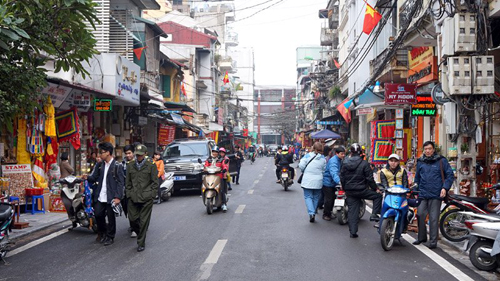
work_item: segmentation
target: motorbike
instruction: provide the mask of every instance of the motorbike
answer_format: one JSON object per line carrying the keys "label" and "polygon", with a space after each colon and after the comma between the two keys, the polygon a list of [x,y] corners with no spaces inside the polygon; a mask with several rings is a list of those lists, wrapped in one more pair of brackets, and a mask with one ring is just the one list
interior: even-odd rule
{"label": "motorbike", "polygon": [[0,203],[0,259],[6,264],[5,258],[7,253],[10,249],[11,244],[9,241],[9,232],[11,229],[11,225],[13,221],[14,211],[10,203]]}
{"label": "motorbike", "polygon": [[[464,225],[467,218],[463,213],[463,211],[467,211],[479,214],[500,214],[500,205],[494,209],[490,209],[486,206],[490,203],[488,198],[470,197],[459,195],[450,194],[445,206],[441,209],[440,230],[441,234],[447,239],[453,242],[460,242],[466,240],[469,234],[469,229]],[[491,188],[495,190],[500,189],[500,184],[496,184]]]}
{"label": "motorbike", "polygon": [[[97,234],[97,226],[93,211],[91,204],[91,196],[90,189],[86,188],[85,194],[80,192],[80,188],[76,185],[85,181],[84,180],[71,175],[59,180],[59,181],[63,186],[62,191],[71,202],[72,207],[75,214],[75,222],[80,224],[83,228],[84,227],[91,229]],[[73,230],[70,227],[69,230]]]}
{"label": "motorbike", "polygon": [[[378,230],[382,247],[386,251],[391,250],[395,241],[400,239],[406,225],[405,220],[409,220],[413,218],[414,214],[408,212],[409,210],[409,205],[415,208],[419,201],[410,201],[414,204],[411,204],[407,198],[407,194],[411,192],[411,190],[403,187],[402,185],[395,185],[386,189],[385,190],[385,196],[383,201],[381,221]],[[417,192],[413,192],[415,195]],[[405,213],[407,217],[405,219]]]}
{"label": "motorbike", "polygon": [[249,155],[250,161],[251,159],[251,161],[252,166],[255,161],[255,156],[256,156],[255,152],[250,152]]}
{"label": "motorbike", "polygon": [[[348,220],[348,206],[346,200],[345,201],[346,196],[344,191],[340,189],[340,185],[336,186],[337,190],[335,193],[336,194],[336,198],[334,202],[334,210],[336,213],[337,219],[340,225],[344,225],[347,224]],[[359,214],[359,219],[361,219],[364,215],[366,211],[366,203],[364,199],[363,198]]]}
{"label": "motorbike", "polygon": [[289,167],[282,167],[281,170],[281,174],[280,181],[285,191],[288,191],[288,187],[293,184],[293,180],[291,177],[291,172]]}
{"label": "motorbike", "polygon": [[470,217],[465,222],[465,226],[469,229],[470,233],[469,240],[466,246],[466,251],[469,250],[469,258],[472,264],[477,268],[484,271],[491,271],[496,269],[500,264],[500,254],[494,254],[493,249],[498,246],[500,238],[500,220],[498,216],[484,215],[480,215],[472,213],[464,213],[463,215]]}
{"label": "motorbike", "polygon": [[165,173],[165,179],[160,186],[160,192],[161,200],[164,201],[168,201],[172,195],[174,190],[173,191],[174,182],[173,177],[174,173],[170,173],[172,172],[168,173]]}
{"label": "motorbike", "polygon": [[[219,209],[223,206],[222,195],[222,186],[223,182],[219,175],[222,171],[221,168],[216,166],[216,161],[214,160],[211,165],[205,168],[202,186],[202,198],[204,203],[206,207],[207,214],[212,214],[215,208]],[[199,159],[199,163],[202,164],[201,159]],[[227,202],[228,200],[227,196],[226,198]]]}

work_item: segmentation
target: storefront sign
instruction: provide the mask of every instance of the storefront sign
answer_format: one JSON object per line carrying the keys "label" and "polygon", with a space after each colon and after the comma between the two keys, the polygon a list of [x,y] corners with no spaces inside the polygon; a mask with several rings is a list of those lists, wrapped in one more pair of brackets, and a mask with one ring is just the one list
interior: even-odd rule
{"label": "storefront sign", "polygon": [[436,114],[436,104],[434,103],[430,94],[426,94],[422,95],[418,95],[417,98],[417,104],[411,106],[411,115],[414,116],[435,116]]}
{"label": "storefront sign", "polygon": [[108,99],[95,99],[94,106],[94,111],[112,111],[112,100]]}
{"label": "storefront sign", "polygon": [[159,128],[158,137],[158,144],[161,145],[167,145],[171,143],[175,138],[175,131],[176,127],[174,126],[167,125],[163,124],[161,124]]}
{"label": "storefront sign", "polygon": [[24,202],[25,192],[25,188],[33,188],[33,179],[32,172],[30,164],[18,164],[16,165],[2,165],[2,172],[4,177],[9,178],[10,186],[10,196],[15,196],[20,198],[21,202]]}
{"label": "storefront sign", "polygon": [[342,125],[343,123],[343,121],[316,121],[316,124],[319,125]]}
{"label": "storefront sign", "polygon": [[92,97],[90,93],[79,90],[77,90],[73,89],[72,91],[60,108],[63,109],[69,109],[75,107],[77,107],[78,111],[81,111],[86,112],[90,109]]}
{"label": "storefront sign", "polygon": [[374,108],[361,108],[357,110],[357,114],[358,116],[363,115],[373,114],[374,110]]}
{"label": "storefront sign", "polygon": [[408,80],[409,83],[424,83],[438,79],[437,68],[437,59],[434,55],[433,47],[416,47],[409,51],[408,52],[409,63]]}
{"label": "storefront sign", "polygon": [[395,84],[385,83],[385,105],[396,105],[415,104],[417,103],[416,94],[416,84]]}
{"label": "storefront sign", "polygon": [[105,65],[110,66],[115,65],[115,67],[108,67],[103,70],[104,77],[103,88],[104,91],[117,96],[113,103],[120,105],[133,106],[138,106],[140,102],[140,67],[126,58],[112,53],[102,53],[101,65]]}
{"label": "storefront sign", "polygon": [[72,89],[69,87],[64,86],[57,84],[51,83],[49,82],[47,87],[46,87],[42,89],[42,93],[45,94],[49,95],[52,101],[55,108],[60,108],[60,107],[66,99],[70,93]]}

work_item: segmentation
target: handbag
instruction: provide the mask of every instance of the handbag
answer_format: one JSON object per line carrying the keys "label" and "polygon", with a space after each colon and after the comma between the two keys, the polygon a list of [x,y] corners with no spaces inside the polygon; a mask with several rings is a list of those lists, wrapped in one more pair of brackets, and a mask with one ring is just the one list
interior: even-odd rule
{"label": "handbag", "polygon": [[303,175],[307,167],[314,159],[318,154],[317,152],[316,154],[306,165],[304,169],[304,171],[300,176],[297,181],[299,184],[302,182]]}

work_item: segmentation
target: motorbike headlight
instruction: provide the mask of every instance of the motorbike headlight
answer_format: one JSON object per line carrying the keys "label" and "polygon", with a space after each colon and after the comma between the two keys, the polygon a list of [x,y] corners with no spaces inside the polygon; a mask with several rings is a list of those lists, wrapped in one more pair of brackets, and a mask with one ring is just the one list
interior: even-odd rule
{"label": "motorbike headlight", "polygon": [[197,163],[195,163],[194,166],[194,170],[200,171],[204,169],[204,165]]}

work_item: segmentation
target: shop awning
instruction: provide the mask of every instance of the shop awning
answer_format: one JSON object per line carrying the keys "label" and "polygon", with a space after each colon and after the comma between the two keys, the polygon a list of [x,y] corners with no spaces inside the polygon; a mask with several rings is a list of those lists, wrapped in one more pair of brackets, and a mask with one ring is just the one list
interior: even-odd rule
{"label": "shop awning", "polygon": [[63,86],[69,87],[78,90],[82,91],[87,92],[96,96],[96,97],[103,98],[112,99],[116,97],[114,94],[110,94],[101,90],[96,89],[80,84],[76,84],[66,80],[58,78],[52,77],[48,77],[47,80],[49,82]]}
{"label": "shop awning", "polygon": [[327,129],[325,129],[318,132],[312,133],[310,136],[311,138],[316,139],[340,139],[341,137],[340,135],[334,132]]}
{"label": "shop awning", "polygon": [[177,110],[181,111],[188,112],[196,113],[196,111],[194,110],[185,103],[168,101],[163,103],[168,110]]}
{"label": "shop awning", "polygon": [[356,110],[364,108],[376,108],[391,109],[395,109],[408,107],[411,105],[386,105],[385,102],[376,102],[374,103],[364,104],[356,106],[355,109]]}

